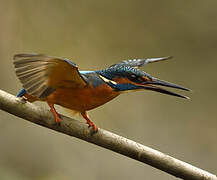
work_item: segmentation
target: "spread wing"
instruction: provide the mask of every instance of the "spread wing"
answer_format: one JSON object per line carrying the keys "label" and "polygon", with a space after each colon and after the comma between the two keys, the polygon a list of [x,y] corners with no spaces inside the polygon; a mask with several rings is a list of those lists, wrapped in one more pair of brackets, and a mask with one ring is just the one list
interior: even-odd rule
{"label": "spread wing", "polygon": [[79,72],[76,64],[71,61],[67,59],[63,59],[55,57],[52,57],[40,54],[18,54],[14,56],[14,62],[16,74],[23,85],[25,89],[30,95],[35,96],[39,98],[43,98],[47,96],[56,89],[61,87],[66,88],[71,88],[85,86],[86,83]]}
{"label": "spread wing", "polygon": [[133,67],[139,67],[147,65],[145,64],[161,61],[166,60],[171,58],[173,57],[169,56],[168,57],[152,58],[140,59],[124,60],[118,63],[111,66],[110,67],[117,65],[127,65]]}

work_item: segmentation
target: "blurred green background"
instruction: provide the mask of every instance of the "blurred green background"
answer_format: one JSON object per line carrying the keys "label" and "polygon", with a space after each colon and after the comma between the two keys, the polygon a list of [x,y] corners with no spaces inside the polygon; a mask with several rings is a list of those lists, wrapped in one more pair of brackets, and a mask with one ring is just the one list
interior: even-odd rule
{"label": "blurred green background", "polygon": [[[168,154],[214,173],[217,173],[217,100],[216,96],[217,88],[217,0],[193,0],[189,1],[175,0],[154,1],[128,0],[123,1],[101,0],[88,0],[84,1],[66,0],[21,0],[10,0],[6,1],[0,0],[0,89],[15,94],[20,90],[21,86],[15,75],[11,57],[16,53],[29,53],[33,52],[44,53],[49,55],[69,58],[76,62],[82,70],[91,70],[104,68],[123,59],[166,56],[171,55],[175,58],[166,62],[151,64],[145,67],[145,71],[156,77],[183,85],[194,90],[193,93],[183,93],[190,96],[192,100],[186,100],[150,92],[140,92],[122,95],[105,105],[90,112],[91,118],[98,126],[159,150]],[[175,178],[165,173],[131,159],[71,137],[43,128],[15,117],[0,110],[0,179],[17,180],[56,180],[81,179],[98,180],[123,179],[127,180],[134,179],[152,179],[171,180]],[[61,113],[68,114],[63,109],[58,108]],[[46,104],[39,104],[48,108]]]}

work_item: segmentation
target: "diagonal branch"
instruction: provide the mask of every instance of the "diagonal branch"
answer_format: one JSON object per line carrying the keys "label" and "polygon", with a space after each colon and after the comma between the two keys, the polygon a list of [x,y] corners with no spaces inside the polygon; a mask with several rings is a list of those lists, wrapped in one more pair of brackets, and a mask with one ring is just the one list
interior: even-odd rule
{"label": "diagonal branch", "polygon": [[101,129],[96,133],[92,135],[91,129],[87,128],[87,125],[79,121],[61,115],[62,120],[59,126],[53,122],[55,122],[53,115],[47,110],[30,103],[26,103],[12,95],[0,90],[0,109],[29,121],[40,125],[45,127],[68,135],[73,136],[86,141],[111,150],[118,153],[150,165],[156,168],[166,172],[170,174],[183,179],[202,180],[217,180],[216,174],[215,175],[186,163],[167,155],[143,145],[110,132],[105,130]]}

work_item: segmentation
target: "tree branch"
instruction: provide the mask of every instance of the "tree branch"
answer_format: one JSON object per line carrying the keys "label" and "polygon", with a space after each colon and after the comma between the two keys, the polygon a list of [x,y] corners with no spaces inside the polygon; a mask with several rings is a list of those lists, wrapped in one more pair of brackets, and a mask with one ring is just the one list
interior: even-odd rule
{"label": "tree branch", "polygon": [[0,109],[29,121],[45,127],[68,135],[73,136],[86,141],[111,150],[118,153],[150,165],[156,168],[166,172],[170,174],[183,179],[202,180],[217,180],[216,175],[210,173],[174,158],[158,151],[133,141],[110,132],[102,129],[99,129],[98,133],[93,134],[90,128],[85,124],[79,121],[61,115],[62,120],[60,125],[55,124],[54,117],[50,111],[34,105],[34,104],[28,102],[26,103],[19,98],[0,90]]}

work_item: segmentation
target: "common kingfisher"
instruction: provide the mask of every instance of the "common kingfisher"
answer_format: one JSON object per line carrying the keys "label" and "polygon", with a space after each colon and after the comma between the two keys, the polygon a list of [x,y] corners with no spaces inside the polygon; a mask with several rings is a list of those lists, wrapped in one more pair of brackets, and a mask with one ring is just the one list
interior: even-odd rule
{"label": "common kingfisher", "polygon": [[155,78],[138,68],[147,65],[145,64],[166,60],[171,57],[150,58],[142,59],[124,60],[105,69],[93,71],[80,71],[75,63],[68,59],[48,56],[41,54],[16,54],[14,57],[14,63],[16,74],[23,86],[23,88],[17,95],[17,97],[24,97],[28,102],[41,101],[46,101],[50,108],[50,110],[53,114],[57,123],[61,120],[59,115],[54,108],[54,104],[56,104],[80,113],[86,121],[87,124],[96,132],[98,129],[96,125],[89,119],[87,112],[88,111],[104,104],[113,99],[124,92],[142,90],[148,90],[188,99],[188,97],[167,90],[158,86],[164,86],[189,91],[189,89],[182,86],[178,85]]}

